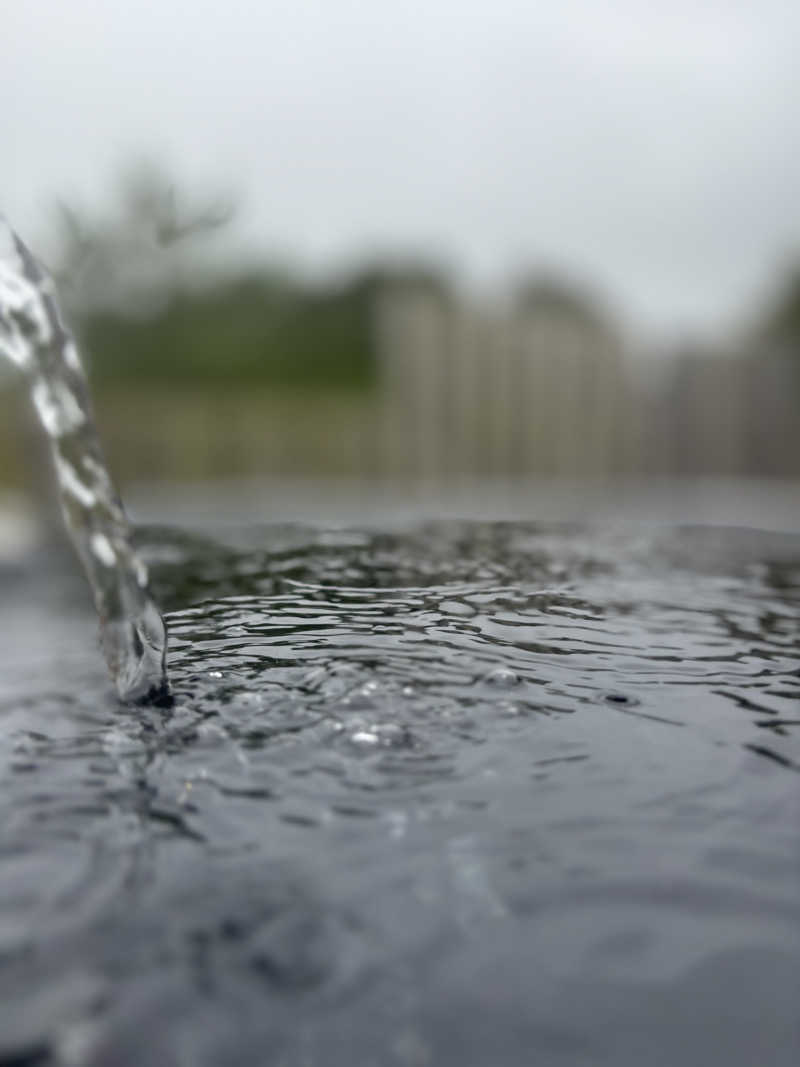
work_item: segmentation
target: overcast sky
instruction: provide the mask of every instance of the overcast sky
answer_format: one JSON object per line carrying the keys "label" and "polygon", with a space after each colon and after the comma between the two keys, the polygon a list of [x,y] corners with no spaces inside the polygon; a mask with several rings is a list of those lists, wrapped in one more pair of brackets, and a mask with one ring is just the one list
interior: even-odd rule
{"label": "overcast sky", "polygon": [[55,195],[89,204],[108,201],[111,182],[125,161],[147,154],[162,161],[186,189],[234,189],[242,195],[239,237],[268,252],[283,252],[312,269],[335,269],[375,250],[432,253],[474,284],[501,285],[524,267],[564,270],[599,287],[634,323],[657,332],[715,329],[745,313],[800,239],[800,7],[798,0],[552,0],[405,0],[137,0],[0,0],[4,14],[0,58],[0,207],[30,239],[45,235]]}

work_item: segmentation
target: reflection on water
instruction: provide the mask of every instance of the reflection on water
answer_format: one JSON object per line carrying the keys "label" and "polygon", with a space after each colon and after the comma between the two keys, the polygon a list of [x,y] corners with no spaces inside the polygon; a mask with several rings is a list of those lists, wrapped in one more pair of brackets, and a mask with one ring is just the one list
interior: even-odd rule
{"label": "reflection on water", "polygon": [[[224,543],[167,529],[151,530],[142,545],[160,601],[169,608],[175,707],[134,712],[112,702],[86,642],[91,628],[55,563],[25,579],[2,575],[4,627],[14,617],[0,688],[3,788],[0,804],[0,1063],[63,1064],[554,1064],[795,1063],[800,1043],[796,1006],[800,952],[800,540],[737,530],[556,527],[454,522],[381,531],[272,526],[227,532]],[[23,609],[21,588],[39,580],[43,607]]]}

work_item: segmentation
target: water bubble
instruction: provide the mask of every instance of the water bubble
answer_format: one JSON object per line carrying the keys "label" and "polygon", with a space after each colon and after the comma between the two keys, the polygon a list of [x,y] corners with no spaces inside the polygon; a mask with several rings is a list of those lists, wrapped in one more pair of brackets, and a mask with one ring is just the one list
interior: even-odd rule
{"label": "water bubble", "polygon": [[388,723],[378,724],[375,728],[379,735],[381,742],[392,747],[396,747],[407,743],[409,739],[409,735],[406,728],[397,723],[392,722]]}
{"label": "water bubble", "polygon": [[370,730],[360,729],[352,734],[350,739],[353,744],[359,747],[369,748],[378,745],[380,741],[378,734]]}
{"label": "water bubble", "polygon": [[499,688],[511,688],[519,684],[520,680],[518,675],[513,669],[501,665],[491,670],[486,676],[486,682]]}
{"label": "water bubble", "polygon": [[626,706],[634,705],[638,702],[634,698],[619,692],[611,692],[605,694],[603,699],[608,704]]}

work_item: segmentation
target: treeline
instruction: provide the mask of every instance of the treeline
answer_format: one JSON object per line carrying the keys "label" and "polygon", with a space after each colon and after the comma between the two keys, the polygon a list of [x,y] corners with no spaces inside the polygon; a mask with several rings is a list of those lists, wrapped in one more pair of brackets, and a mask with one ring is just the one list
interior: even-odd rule
{"label": "treeline", "polygon": [[800,359],[800,259],[787,267],[782,274],[780,284],[772,298],[756,318],[749,343],[772,350],[777,350]]}
{"label": "treeline", "polygon": [[[455,298],[447,274],[425,263],[369,264],[350,278],[323,285],[271,262],[227,268],[215,238],[222,230],[227,243],[233,210],[223,198],[199,203],[177,196],[173,182],[156,166],[143,164],[124,173],[108,214],[62,206],[59,214],[57,271],[70,317],[90,363],[93,379],[100,383],[255,385],[295,387],[369,387],[377,382],[382,339],[375,336],[376,309],[382,294],[420,289],[446,303]],[[751,351],[794,353],[800,358],[800,263],[787,269],[770,302],[749,317],[749,329],[742,324],[740,339]],[[601,331],[618,327],[594,301],[568,281],[535,278],[513,293],[513,303],[524,317],[545,321],[555,316]]]}
{"label": "treeline", "polygon": [[144,316],[113,309],[91,309],[72,315],[96,383],[127,382],[182,385],[275,384],[287,387],[363,387],[374,383],[376,368],[371,328],[369,287],[359,281],[333,289],[315,289],[289,282],[277,282],[265,276],[250,275],[219,282],[206,288],[178,289],[167,293],[160,308]]}
{"label": "treeline", "polygon": [[226,231],[234,212],[223,200],[192,204],[176,194],[174,186],[158,168],[143,164],[124,175],[108,214],[61,204],[57,216],[55,270],[67,311],[97,383],[260,385],[291,387],[366,387],[375,384],[378,358],[374,332],[375,302],[381,292],[395,283],[433,289],[445,296],[448,286],[443,274],[420,263],[367,264],[349,277],[326,283],[315,282],[275,261],[234,262],[215,244],[218,231]]}

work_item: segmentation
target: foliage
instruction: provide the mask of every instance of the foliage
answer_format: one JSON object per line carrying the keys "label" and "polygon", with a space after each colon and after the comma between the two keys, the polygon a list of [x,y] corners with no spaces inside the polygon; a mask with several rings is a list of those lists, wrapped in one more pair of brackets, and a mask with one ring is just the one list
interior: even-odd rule
{"label": "foliage", "polygon": [[102,381],[170,382],[175,383],[272,383],[284,385],[367,385],[372,378],[373,362],[368,301],[355,289],[315,290],[257,275],[248,275],[207,288],[173,291],[164,306],[145,318],[104,310],[85,313],[78,320],[79,333],[91,361],[93,378]]}
{"label": "foliage", "polygon": [[786,271],[775,299],[762,317],[761,334],[767,341],[783,350],[791,351],[800,356],[800,263],[796,263]]}
{"label": "foliage", "polygon": [[256,266],[233,273],[209,255],[209,239],[225,228],[233,216],[230,204],[222,200],[187,208],[160,170],[145,164],[126,175],[109,217],[89,216],[62,204],[59,213],[61,259],[57,272],[70,316],[91,364],[92,377],[99,382],[216,385],[261,384],[304,387],[365,386],[374,381],[377,361],[372,326],[378,294],[389,287],[416,288],[447,301],[450,292],[440,273],[418,263],[371,265],[343,284],[313,285],[279,267]]}

